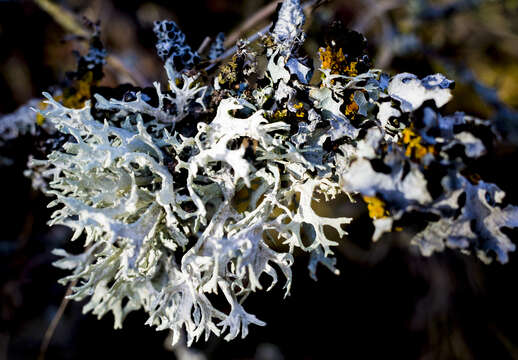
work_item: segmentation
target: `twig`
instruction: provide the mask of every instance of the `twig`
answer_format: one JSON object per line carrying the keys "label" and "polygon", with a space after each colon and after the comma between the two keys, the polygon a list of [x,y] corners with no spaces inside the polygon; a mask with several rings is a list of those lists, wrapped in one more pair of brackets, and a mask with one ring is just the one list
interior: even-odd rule
{"label": "twig", "polygon": [[40,349],[40,351],[37,360],[44,360],[49,345],[55,331],[59,323],[70,300],[69,300],[68,296],[72,294],[72,288],[77,284],[77,280],[73,280],[69,285],[57,311],[47,329],[44,335]]}
{"label": "twig", "polygon": [[62,7],[48,0],[35,0],[36,4],[46,12],[62,27],[67,31],[81,37],[88,37],[89,34],[79,22],[77,18],[74,14]]}
{"label": "twig", "polygon": [[134,70],[132,71],[126,67],[122,60],[118,57],[113,55],[108,55],[106,58],[107,64],[126,76],[133,81],[136,86],[144,87],[149,85],[149,81],[139,72]]}
{"label": "twig", "polygon": [[[65,30],[81,38],[85,39],[89,37],[89,33],[81,23],[77,16],[63,7],[51,2],[48,0],[35,0],[36,4],[40,6],[40,8],[49,14],[54,20],[57,23]],[[107,63],[130,78],[135,84],[133,85],[144,87],[150,83],[146,80],[144,76],[134,69],[128,69],[120,59],[114,55],[108,55],[106,58]]]}
{"label": "twig", "polygon": [[[222,55],[217,58],[210,61],[210,65],[205,68],[205,71],[208,71],[212,69],[218,63],[226,59],[234,54],[237,50],[237,44],[229,49],[226,50]],[[269,28],[270,28],[271,24],[269,24],[260,30],[256,33],[247,38],[247,42],[252,42],[256,40],[260,37],[267,33]]]}
{"label": "twig", "polygon": [[197,51],[199,54],[203,52],[210,42],[212,37],[206,36],[202,43],[200,45]]}
{"label": "twig", "polygon": [[254,15],[241,24],[238,28],[230,33],[226,38],[224,42],[224,46],[225,48],[230,46],[237,42],[242,35],[243,34],[274,13],[276,9],[278,4],[282,2],[281,0],[275,0],[257,11]]}
{"label": "twig", "polygon": [[426,6],[416,15],[421,20],[426,21],[443,20],[451,17],[455,15],[460,12],[467,11],[477,8],[481,4],[481,0],[461,0],[441,6],[437,6],[429,5],[427,0],[425,2]]}
{"label": "twig", "polygon": [[368,6],[369,9],[358,18],[356,20],[352,26],[352,29],[361,33],[363,33],[370,28],[372,22],[377,18],[381,17],[386,13],[404,4],[401,0],[390,0],[388,1],[371,3],[371,6]]}
{"label": "twig", "polygon": [[334,0],[317,0],[315,4],[313,6],[311,10],[311,13],[313,13],[316,9],[320,7],[328,4],[332,2]]}
{"label": "twig", "polygon": [[[214,67],[218,63],[226,59],[234,54],[237,50],[237,45],[235,45],[228,49],[219,57],[210,61],[210,65],[204,69],[208,71]],[[250,36],[245,40],[248,42],[252,42],[256,40],[260,37],[267,33],[272,24],[271,22],[256,33]],[[318,3],[318,0],[310,0],[305,2],[302,6],[305,12],[310,12],[311,7]]]}

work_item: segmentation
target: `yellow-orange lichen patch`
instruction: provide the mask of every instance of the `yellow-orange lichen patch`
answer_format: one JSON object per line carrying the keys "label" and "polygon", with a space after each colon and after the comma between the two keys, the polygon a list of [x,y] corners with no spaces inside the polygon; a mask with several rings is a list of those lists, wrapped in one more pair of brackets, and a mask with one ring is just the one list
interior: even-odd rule
{"label": "yellow-orange lichen patch", "polygon": [[63,105],[70,108],[78,109],[83,107],[86,100],[91,99],[91,88],[93,84],[93,73],[89,70],[82,79],[76,81],[74,88],[70,92],[70,94],[64,93],[62,100]]}
{"label": "yellow-orange lichen patch", "polygon": [[[75,81],[74,85],[70,88],[64,90],[63,94],[57,95],[52,98],[61,104],[66,107],[75,109],[79,109],[83,107],[85,102],[91,98],[91,88],[95,83],[93,80],[93,73],[89,70],[82,79]],[[38,113],[36,116],[36,124],[41,125],[45,122],[45,117]],[[47,108],[48,104],[42,101],[38,104],[39,109],[43,110]]]}
{"label": "yellow-orange lichen patch", "polygon": [[280,120],[284,119],[287,115],[287,109],[282,109],[284,110],[277,110],[273,115],[273,120],[279,121]]}
{"label": "yellow-orange lichen patch", "polygon": [[348,76],[354,76],[358,75],[357,67],[357,62],[348,63],[346,56],[343,53],[342,49],[335,50],[329,46],[325,48],[319,48],[319,54],[322,65],[320,66],[324,69],[330,69],[332,74],[336,74]]}
{"label": "yellow-orange lichen patch", "polygon": [[380,199],[376,197],[368,196],[363,196],[363,199],[367,205],[369,213],[369,216],[373,219],[378,219],[386,217],[386,216],[390,214],[388,212],[385,208],[385,202]]}
{"label": "yellow-orange lichen patch", "polygon": [[353,92],[350,96],[349,101],[350,99],[350,103],[346,106],[345,115],[350,116],[356,113],[359,109],[359,107],[354,100],[354,94]]}
{"label": "yellow-orange lichen patch", "polygon": [[431,153],[433,154],[435,150],[432,145],[428,145],[422,144],[422,137],[418,135],[410,128],[405,128],[402,132],[402,144],[406,146],[405,155],[410,158],[413,158],[417,160],[421,160],[426,154]]}
{"label": "yellow-orange lichen patch", "polygon": [[297,110],[296,113],[296,117],[303,118],[305,115],[304,107],[302,102],[297,103],[292,106]]}
{"label": "yellow-orange lichen patch", "polygon": [[325,48],[319,48],[319,54],[323,69],[330,69],[333,74],[339,73],[340,68],[347,62],[344,54],[341,48],[337,51],[333,51],[333,50],[329,45]]}
{"label": "yellow-orange lichen patch", "polygon": [[[37,125],[41,126],[44,122],[45,121],[45,117],[39,113],[37,113],[36,116],[36,121]],[[38,108],[41,110],[45,110],[48,106],[48,104],[42,101],[38,104]]]}

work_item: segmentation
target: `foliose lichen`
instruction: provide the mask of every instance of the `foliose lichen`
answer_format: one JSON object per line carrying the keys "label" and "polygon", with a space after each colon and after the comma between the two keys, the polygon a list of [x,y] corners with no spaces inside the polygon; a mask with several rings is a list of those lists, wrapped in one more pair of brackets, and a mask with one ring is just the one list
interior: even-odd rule
{"label": "foliose lichen", "polygon": [[[325,40],[316,68],[302,53],[304,13],[298,0],[284,1],[269,34],[260,39],[261,51],[241,41],[234,58],[207,82],[202,82],[196,53],[191,50],[178,26],[172,21],[156,22],[157,48],[169,79],[167,88],[156,82],[153,88],[129,90],[120,98],[108,98],[97,92],[79,108],[68,107],[45,93],[47,106],[38,112],[68,139],[61,148],[53,150],[45,160],[31,159],[29,167],[47,181],[46,192],[55,198],[49,206],[57,207],[49,224],[62,224],[74,229],[73,241],[84,241],[84,251],[76,255],[59,248],[54,253],[62,258],[54,264],[72,273],[61,280],[62,284],[77,281],[69,298],[76,300],[89,299],[83,309],[100,317],[111,311],[118,329],[128,313],[142,308],[149,316],[146,323],[160,330],[171,329],[176,342],[184,328],[189,343],[214,333],[228,340],[247,335],[249,324],[264,325],[262,321],[244,309],[244,300],[254,292],[270,290],[283,276],[285,295],[289,295],[295,251],[308,252],[310,274],[315,280],[318,263],[338,273],[332,249],[338,244],[329,233],[345,236],[350,217],[323,218],[314,210],[314,202],[331,200],[342,194],[366,201],[374,226],[373,241],[401,226],[408,213],[422,214],[427,225],[410,240],[427,256],[448,247],[476,253],[482,260],[506,262],[515,247],[501,228],[518,226],[518,207],[503,203],[504,191],[478,178],[465,166],[485,153],[497,135],[490,123],[461,113],[445,116],[439,111],[450,99],[454,83],[439,73],[420,79],[410,73],[399,74],[391,78],[370,66],[363,36],[350,32],[340,38]],[[229,304],[226,310],[216,307],[212,297],[219,295]],[[215,60],[221,52],[217,45],[208,57]],[[309,82],[315,70],[322,76],[315,82]]]}

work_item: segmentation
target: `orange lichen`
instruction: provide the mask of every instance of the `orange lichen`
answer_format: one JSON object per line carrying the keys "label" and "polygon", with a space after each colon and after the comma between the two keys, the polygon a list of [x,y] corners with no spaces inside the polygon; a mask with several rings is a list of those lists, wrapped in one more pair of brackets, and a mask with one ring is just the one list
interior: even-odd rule
{"label": "orange lichen", "polygon": [[285,109],[281,110],[277,110],[273,115],[273,120],[279,121],[280,120],[284,119],[287,115],[287,110]]}
{"label": "orange lichen", "polygon": [[228,63],[220,66],[220,70],[218,76],[218,83],[221,85],[228,84],[229,88],[235,85],[238,81],[239,74],[240,68],[239,64],[240,60],[239,55],[235,54]]}
{"label": "orange lichen", "polygon": [[345,57],[341,48],[337,51],[333,51],[333,50],[329,45],[325,49],[320,47],[319,51],[320,59],[322,63],[322,69],[331,69],[332,74],[338,74],[340,69],[345,65],[347,61]]}
{"label": "orange lichen", "polygon": [[62,98],[62,104],[67,107],[76,109],[83,108],[85,101],[91,98],[91,88],[93,84],[93,73],[89,70],[82,79],[76,81],[75,86],[69,92],[65,91]]}
{"label": "orange lichen", "polygon": [[330,69],[332,74],[336,74],[348,76],[355,76],[359,74],[356,68],[357,62],[348,63],[346,56],[343,53],[342,49],[335,50],[329,46],[325,48],[319,48],[319,54],[323,69]]}
{"label": "orange lichen", "polygon": [[352,93],[349,98],[350,102],[350,103],[346,106],[345,115],[350,116],[354,114],[359,110],[359,106],[357,104],[354,100],[354,93]]}
{"label": "orange lichen", "polygon": [[432,145],[428,145],[422,144],[422,137],[418,135],[410,128],[405,128],[402,132],[403,137],[401,138],[402,144],[406,146],[405,155],[410,158],[417,160],[421,160],[426,154],[431,153],[433,154],[435,150]]}
{"label": "orange lichen", "polygon": [[348,66],[345,71],[348,76],[356,76],[358,75],[358,71],[356,67],[357,66],[357,62],[351,62]]}
{"label": "orange lichen", "polygon": [[297,110],[296,113],[296,117],[303,118],[305,115],[304,107],[302,102],[297,103],[299,104],[294,104],[293,107]]}
{"label": "orange lichen", "polygon": [[[91,98],[91,87],[97,83],[93,79],[93,73],[90,71],[83,76],[83,78],[75,81],[72,87],[64,89],[63,94],[57,95],[52,98],[64,106],[69,108],[78,109],[82,108],[85,102]],[[45,117],[39,113],[36,116],[36,123],[41,126],[45,122]],[[38,104],[39,109],[43,110],[47,108],[48,104],[43,101]]]}
{"label": "orange lichen", "polygon": [[[37,113],[36,116],[36,121],[37,125],[41,126],[44,122],[45,121],[45,117],[39,113]],[[38,104],[38,108],[41,110],[45,110],[48,106],[48,104],[42,101]]]}
{"label": "orange lichen", "polygon": [[367,205],[369,213],[369,216],[373,219],[378,219],[383,218],[389,215],[388,211],[385,208],[385,202],[384,202],[380,199],[376,197],[367,196],[363,196],[363,199]]}

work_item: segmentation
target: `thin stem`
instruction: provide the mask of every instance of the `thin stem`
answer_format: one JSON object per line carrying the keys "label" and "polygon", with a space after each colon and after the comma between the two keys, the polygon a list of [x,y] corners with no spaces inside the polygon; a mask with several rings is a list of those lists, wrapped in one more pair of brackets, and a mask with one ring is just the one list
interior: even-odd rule
{"label": "thin stem", "polygon": [[210,42],[212,37],[206,36],[202,43],[200,45],[197,51],[199,54],[203,52]]}
{"label": "thin stem", "polygon": [[149,85],[149,81],[139,72],[134,69],[132,70],[126,67],[122,60],[118,57],[113,55],[107,55],[106,60],[107,64],[126,76],[134,82],[134,85],[142,87]]}
{"label": "thin stem", "polygon": [[[237,50],[237,45],[235,45],[228,49],[219,57],[210,61],[210,65],[204,70],[208,71],[214,67],[218,63],[228,58],[234,54]],[[265,26],[260,30],[247,38],[246,41],[250,43],[256,40],[260,37],[267,33],[269,29],[272,25],[272,23]],[[318,0],[310,0],[301,5],[306,13],[310,12],[310,7],[320,4]]]}
{"label": "thin stem", "polygon": [[[85,28],[75,14],[64,8],[48,0],[35,0],[36,4],[44,11],[50,15],[54,20],[57,23],[65,30],[77,36],[82,39],[87,39],[90,33]],[[107,63],[130,78],[134,82],[136,86],[145,86],[149,84],[145,77],[135,69],[128,69],[124,63],[117,57],[113,55],[108,55],[106,58]]]}
{"label": "thin stem", "polygon": [[72,294],[72,288],[77,284],[77,280],[73,280],[69,285],[57,311],[49,325],[44,335],[40,349],[40,351],[37,360],[44,360],[49,345],[55,331],[59,323],[70,300],[69,300],[68,296]]}
{"label": "thin stem", "polygon": [[61,6],[54,3],[48,0],[35,0],[36,4],[43,10],[49,14],[59,25],[67,31],[73,34],[84,38],[88,37],[89,33],[80,23],[75,15]]}
{"label": "thin stem", "polygon": [[275,0],[257,11],[254,15],[241,24],[238,28],[230,33],[226,38],[224,44],[225,47],[228,47],[236,43],[239,38],[250,29],[254,27],[262,21],[267,18],[274,13],[276,9],[278,4],[282,2],[281,0]]}

